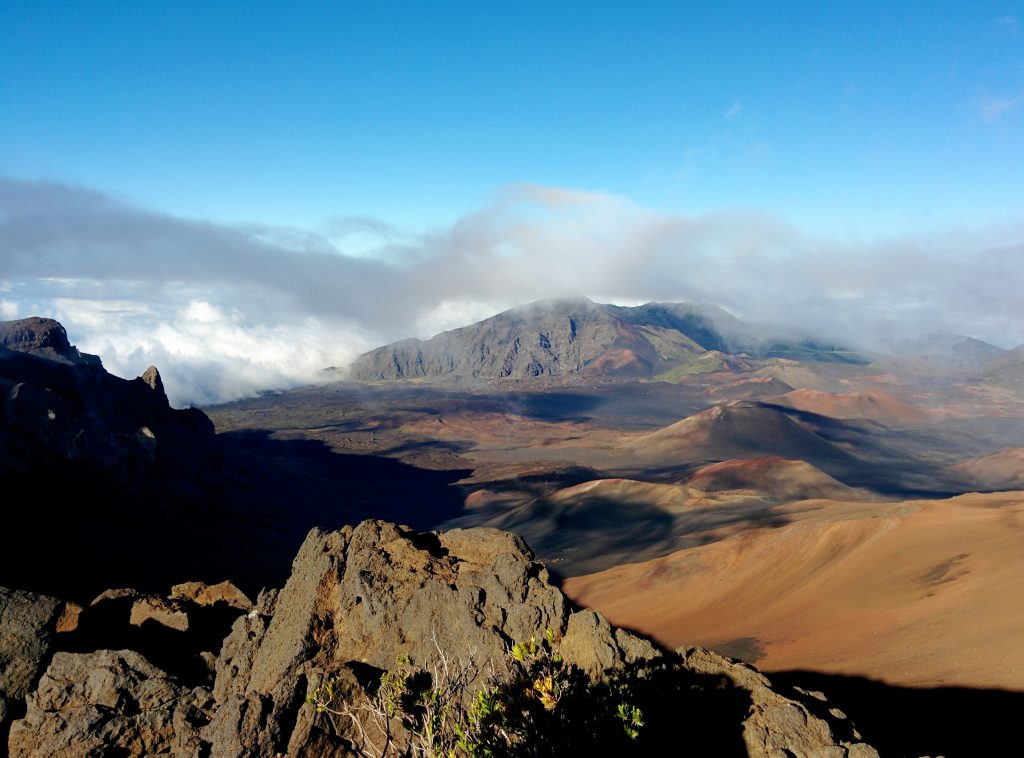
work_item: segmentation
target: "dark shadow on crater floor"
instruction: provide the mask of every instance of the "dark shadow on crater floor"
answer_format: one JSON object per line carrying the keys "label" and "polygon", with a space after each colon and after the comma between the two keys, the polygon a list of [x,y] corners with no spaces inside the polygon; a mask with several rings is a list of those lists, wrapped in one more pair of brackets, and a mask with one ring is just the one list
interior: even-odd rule
{"label": "dark shadow on crater floor", "polygon": [[917,688],[894,686],[862,677],[835,675],[804,671],[770,673],[771,681],[780,688],[793,687],[826,693],[830,704],[850,716],[867,742],[876,747],[882,756],[905,756],[940,755],[946,758],[970,758],[1018,754],[1016,727],[1024,708],[1024,693],[993,689],[976,689],[961,687]]}
{"label": "dark shadow on crater floor", "polygon": [[[328,529],[370,518],[398,521],[419,530],[430,529],[462,512],[463,494],[451,485],[473,472],[468,469],[438,471],[416,467],[390,457],[335,452],[322,442],[302,439],[276,439],[269,431],[231,431],[220,435],[233,473],[232,491],[247,508],[273,514],[291,524],[301,518],[303,535],[313,524]],[[450,447],[450,443],[439,442],[437,446]]]}
{"label": "dark shadow on crater floor", "polygon": [[462,492],[452,484],[468,474],[468,470],[437,471],[418,468],[394,459],[367,455],[337,454],[320,441],[276,440],[268,432],[248,431],[219,435],[224,453],[223,473],[217,485],[193,500],[157,492],[135,493],[97,472],[69,465],[50,481],[29,481],[15,475],[0,480],[0,484],[11,497],[4,505],[6,548],[0,552],[0,585],[87,602],[105,589],[128,586],[165,595],[173,584],[193,580],[218,582],[228,578],[253,597],[263,586],[283,586],[297,550],[312,526],[334,529],[372,517],[401,522],[420,530],[430,529],[462,512]]}

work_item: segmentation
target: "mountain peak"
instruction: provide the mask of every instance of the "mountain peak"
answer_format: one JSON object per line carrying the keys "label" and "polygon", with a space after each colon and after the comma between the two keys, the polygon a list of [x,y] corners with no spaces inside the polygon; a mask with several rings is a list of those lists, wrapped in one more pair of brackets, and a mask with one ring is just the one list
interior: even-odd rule
{"label": "mountain peak", "polygon": [[82,353],[70,343],[65,329],[62,324],[53,319],[34,316],[18,320],[0,322],[0,348],[35,356],[64,363],[94,365],[100,365],[100,359],[96,356]]}
{"label": "mountain peak", "polygon": [[417,378],[525,379],[543,376],[566,376],[587,370],[588,376],[651,374],[708,350],[724,347],[724,340],[698,306],[682,304],[653,304],[631,308],[596,303],[584,296],[541,300],[502,312],[479,323],[437,335],[428,341],[406,340],[382,347],[361,356],[352,367],[353,378],[364,380],[387,380]]}

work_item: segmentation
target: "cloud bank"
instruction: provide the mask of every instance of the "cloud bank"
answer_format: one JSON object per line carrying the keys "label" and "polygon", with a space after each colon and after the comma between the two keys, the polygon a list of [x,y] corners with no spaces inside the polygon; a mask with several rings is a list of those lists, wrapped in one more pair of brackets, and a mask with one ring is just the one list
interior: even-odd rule
{"label": "cloud bank", "polygon": [[507,188],[492,204],[441,230],[412,233],[371,217],[332,218],[315,230],[220,224],[168,216],[90,189],[52,183],[0,180],[0,318],[46,315],[60,319],[81,349],[100,354],[109,369],[123,376],[138,376],[150,363],[159,365],[173,402],[205,404],[316,380],[325,366],[343,366],[364,350],[405,336],[426,336],[482,318],[504,308],[540,298],[584,294],[603,301],[691,300],[719,304],[745,319],[799,327],[872,348],[892,337],[942,331],[967,334],[1008,346],[1024,342],[1024,223],[881,240],[825,239],[809,235],[773,217],[730,211],[690,217],[653,212],[612,195],[530,185]]}

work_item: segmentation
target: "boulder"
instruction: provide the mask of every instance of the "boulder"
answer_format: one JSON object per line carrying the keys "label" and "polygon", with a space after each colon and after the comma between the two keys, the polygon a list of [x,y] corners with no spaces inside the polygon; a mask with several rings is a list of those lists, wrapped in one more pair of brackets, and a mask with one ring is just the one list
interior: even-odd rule
{"label": "boulder", "polygon": [[229,581],[224,581],[217,584],[209,585],[203,582],[189,582],[178,584],[172,587],[170,597],[174,599],[182,599],[189,600],[201,606],[208,606],[223,603],[231,607],[248,612],[253,608],[253,603],[241,590]]}
{"label": "boulder", "polygon": [[100,650],[89,654],[57,653],[30,699],[26,716],[11,727],[8,745],[11,758],[38,758],[61,755],[122,755],[139,756],[166,753],[177,755],[196,755],[200,749],[199,730],[209,722],[212,699],[208,690],[197,688],[190,690],[177,683],[139,654],[130,650]]}
{"label": "boulder", "polygon": [[0,587],[0,745],[2,745],[10,720],[19,717],[24,711],[24,699],[35,687],[50,657],[58,620],[65,605],[56,599],[27,592]]}
{"label": "boulder", "polygon": [[157,597],[145,597],[137,600],[133,603],[128,622],[133,625],[140,626],[147,622],[153,622],[174,630],[182,632],[187,631],[190,625],[190,619],[185,604],[181,602]]}

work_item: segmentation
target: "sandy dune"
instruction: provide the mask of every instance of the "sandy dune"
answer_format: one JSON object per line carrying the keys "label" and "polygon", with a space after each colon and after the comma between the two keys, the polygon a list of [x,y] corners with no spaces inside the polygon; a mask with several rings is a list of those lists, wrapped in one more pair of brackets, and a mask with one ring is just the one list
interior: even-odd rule
{"label": "sandy dune", "polygon": [[1024,567],[1020,559],[1024,527],[1024,492],[958,496],[950,500],[876,504],[811,501],[780,508],[790,522],[778,528],[758,529],[643,563],[619,566],[600,573],[568,579],[564,588],[577,602],[603,611],[612,622],[639,629],[674,647],[686,643],[716,646],[755,660],[763,670],[811,669],[825,672],[863,675],[902,685],[1024,688],[1024,602]]}

